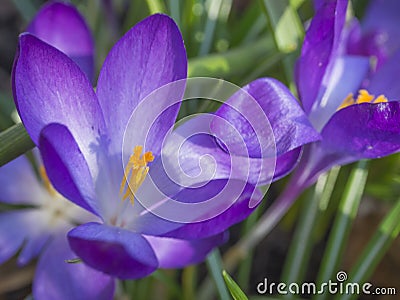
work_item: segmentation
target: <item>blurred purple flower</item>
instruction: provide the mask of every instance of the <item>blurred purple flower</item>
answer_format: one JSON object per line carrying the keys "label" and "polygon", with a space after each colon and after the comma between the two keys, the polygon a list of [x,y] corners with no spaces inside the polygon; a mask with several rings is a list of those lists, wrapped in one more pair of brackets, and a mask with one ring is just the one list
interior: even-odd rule
{"label": "blurred purple flower", "polygon": [[355,18],[352,20],[348,29],[348,37],[346,42],[347,46],[347,53],[355,55],[371,56],[376,58],[376,69],[384,65],[387,60],[400,49],[400,32],[399,28],[400,6],[400,2],[396,0],[377,0],[375,1],[370,1],[363,17],[361,23]]}
{"label": "blurred purple flower", "polygon": [[[65,260],[77,257],[68,246],[67,232],[76,225],[96,219],[96,218],[58,194],[51,185],[42,165],[40,168],[41,182],[37,179],[32,167],[26,157],[22,156],[0,168],[1,202],[11,205],[8,210],[0,213],[0,264],[21,250],[17,260],[18,265],[23,266],[27,264],[34,258],[39,256],[33,283],[33,296],[37,299],[112,299],[114,292],[114,279],[82,263],[76,264],[68,264]],[[49,2],[34,17],[27,30],[48,43],[52,44],[76,61],[89,78],[93,78],[93,41],[89,30],[84,20],[75,8],[67,4],[56,2]]]}
{"label": "blurred purple flower", "polygon": [[107,275],[91,268],[82,263],[69,264],[64,260],[77,258],[75,254],[71,251],[67,241],[66,235],[69,230],[78,224],[95,219],[89,213],[67,200],[55,191],[48,180],[43,167],[40,168],[42,182],[37,178],[26,156],[22,156],[0,168],[0,184],[1,188],[0,201],[9,205],[8,209],[0,213],[0,263],[4,262],[20,250],[17,261],[19,266],[23,266],[39,255],[39,258],[33,282],[33,295],[35,299],[111,299],[114,292],[114,280]]}
{"label": "blurred purple flower", "polygon": [[90,81],[94,80],[94,41],[89,28],[85,20],[73,5],[57,1],[48,1],[37,13],[34,18],[28,26],[26,31],[34,35],[69,56],[82,70],[88,77]]}
{"label": "blurred purple flower", "polygon": [[[362,51],[357,54],[347,52],[346,45],[349,41],[345,25],[347,0],[321,0],[316,2],[317,11],[306,34],[301,54],[296,67],[296,81],[299,93],[304,109],[315,128],[321,132],[322,140],[306,146],[298,167],[294,172],[287,189],[271,211],[271,215],[284,212],[303,190],[315,182],[320,174],[336,165],[342,165],[363,159],[379,158],[400,151],[400,102],[400,87],[396,81],[400,74],[398,62],[400,55],[399,51],[392,53],[376,71],[370,69],[370,56],[362,56]],[[394,5],[394,1],[371,1],[374,5],[369,9],[377,9],[375,4],[380,3],[379,12],[385,11]],[[386,20],[383,24],[390,24],[390,29],[394,30],[393,23],[399,21],[394,19],[390,21]],[[400,31],[397,28],[397,33],[387,38],[396,40]],[[371,15],[374,11],[368,10],[367,15]]]}

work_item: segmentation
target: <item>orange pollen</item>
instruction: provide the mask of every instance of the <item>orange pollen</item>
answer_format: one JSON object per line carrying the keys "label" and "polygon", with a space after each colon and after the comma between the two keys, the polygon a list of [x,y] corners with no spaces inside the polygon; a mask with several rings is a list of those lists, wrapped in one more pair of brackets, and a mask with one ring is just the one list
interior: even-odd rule
{"label": "orange pollen", "polygon": [[388,100],[384,95],[380,95],[377,97],[368,93],[368,91],[364,89],[361,89],[358,94],[357,98],[355,100],[353,94],[351,93],[346,97],[338,108],[337,110],[338,110],[342,109],[351,105],[363,103],[377,103],[388,102]]}
{"label": "orange pollen", "polygon": [[152,152],[146,152],[142,155],[143,146],[135,146],[133,153],[130,157],[124,171],[124,176],[123,176],[120,188],[120,195],[122,195],[122,201],[124,201],[129,197],[130,201],[133,206],[134,203],[134,195],[142,184],[146,177],[149,171],[148,163],[153,161],[154,159]]}

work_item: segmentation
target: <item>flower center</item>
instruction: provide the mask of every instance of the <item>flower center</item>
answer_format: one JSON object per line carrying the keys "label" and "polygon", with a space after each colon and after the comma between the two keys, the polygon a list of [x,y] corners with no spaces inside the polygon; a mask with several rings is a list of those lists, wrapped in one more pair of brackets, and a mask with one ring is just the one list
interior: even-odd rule
{"label": "flower center", "polygon": [[43,185],[47,192],[50,197],[44,197],[44,202],[39,209],[47,212],[49,217],[48,221],[50,227],[65,224],[65,220],[66,221],[72,224],[77,222],[82,214],[83,210],[71,202],[66,200],[62,195],[58,193],[49,180],[45,169],[43,165],[39,165],[39,174],[42,180]]}
{"label": "flower center", "polygon": [[388,102],[388,100],[384,95],[380,95],[377,97],[368,93],[368,91],[364,89],[360,89],[362,90],[359,90],[358,95],[356,99],[354,99],[353,93],[350,93],[344,100],[337,110],[339,110],[354,104],[367,103],[377,103]]}
{"label": "flower center", "polygon": [[120,195],[122,195],[122,201],[124,201],[129,197],[130,201],[133,206],[134,203],[134,195],[140,187],[149,171],[149,166],[148,168],[147,163],[152,162],[154,159],[152,152],[146,152],[142,155],[143,146],[135,146],[133,153],[130,157],[128,162],[125,168],[120,188]]}

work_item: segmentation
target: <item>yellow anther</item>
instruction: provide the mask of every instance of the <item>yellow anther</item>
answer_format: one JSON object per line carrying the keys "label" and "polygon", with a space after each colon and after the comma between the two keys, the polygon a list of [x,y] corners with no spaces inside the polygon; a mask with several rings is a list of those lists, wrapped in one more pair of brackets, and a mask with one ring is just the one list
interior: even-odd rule
{"label": "yellow anther", "polygon": [[50,195],[54,196],[58,195],[57,194],[56,190],[55,190],[50,182],[45,169],[43,165],[42,164],[39,168],[39,172],[43,182],[43,184],[46,189]]}
{"label": "yellow anther", "polygon": [[338,107],[338,111],[339,110],[346,107],[354,104],[355,102],[354,98],[353,97],[353,93],[350,93],[343,101],[341,105]]}
{"label": "yellow anther", "polygon": [[381,95],[377,97],[373,102],[374,103],[383,103],[388,102],[388,99],[383,95]]}
{"label": "yellow anther", "polygon": [[354,99],[353,94],[351,93],[347,96],[337,110],[339,110],[354,104],[369,103],[377,103],[388,102],[388,99],[383,95],[379,95],[379,96],[375,98],[375,96],[368,93],[368,91],[364,89],[361,89],[358,94],[357,99]]}
{"label": "yellow anther", "polygon": [[125,201],[129,197],[132,206],[134,202],[134,195],[142,184],[147,175],[149,171],[149,166],[148,168],[147,163],[151,162],[155,159],[151,152],[147,152],[142,155],[143,146],[136,146],[133,151],[133,153],[130,157],[124,171],[124,176],[123,176],[120,188],[120,195],[122,195],[122,200]]}
{"label": "yellow anther", "polygon": [[356,102],[357,104],[364,103],[370,103],[374,98],[374,96],[369,94],[367,90],[363,89],[361,91],[360,89]]}

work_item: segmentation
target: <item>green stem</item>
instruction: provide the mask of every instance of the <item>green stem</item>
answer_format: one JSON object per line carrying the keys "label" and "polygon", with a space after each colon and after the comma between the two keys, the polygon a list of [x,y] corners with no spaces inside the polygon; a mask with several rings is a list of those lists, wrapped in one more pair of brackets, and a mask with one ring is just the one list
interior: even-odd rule
{"label": "green stem", "polygon": [[[319,200],[322,196],[327,181],[328,175],[323,173],[319,178],[311,194],[311,197],[307,197],[304,202],[294,236],[291,243],[284,267],[281,281],[288,284],[293,283],[299,283],[303,281],[304,276],[309,260],[313,243],[313,235],[312,235],[315,222],[318,215],[318,204]],[[290,297],[292,295],[285,295]]]}
{"label": "green stem", "polygon": [[296,231],[292,242],[289,248],[289,252],[285,264],[281,281],[286,283],[299,282],[297,283],[303,282],[304,277],[311,253],[311,249],[315,241],[313,233],[319,216],[322,210],[321,206],[326,207],[330,200],[340,167],[333,168],[327,173],[320,176],[315,186],[312,196],[306,199],[301,212],[299,223],[296,227]]}
{"label": "green stem", "polygon": [[[243,290],[247,291],[248,288],[251,270],[251,268],[253,260],[253,250],[250,250],[247,257],[241,262],[238,268],[238,276],[237,274],[238,282],[239,286],[241,286]],[[253,227],[256,223],[259,217],[262,210],[261,209],[265,202],[261,203],[261,207],[258,207],[256,211],[255,211],[244,221],[242,229],[241,235],[246,235]]]}
{"label": "green stem", "polygon": [[270,232],[279,222],[303,190],[303,182],[301,182],[295,174],[290,179],[285,189],[263,215],[259,219],[248,234],[240,238],[241,239],[224,254],[224,263],[228,272],[232,271],[243,258],[247,256],[249,251],[255,247],[259,242],[267,236]]}
{"label": "green stem", "polygon": [[[261,216],[250,232],[244,236],[224,254],[224,265],[227,272],[232,272],[237,266],[240,261],[247,257],[249,252],[263,239],[267,236],[267,235],[276,225],[298,197],[303,190],[303,182],[295,175],[291,177],[291,178],[285,189],[266,212]],[[213,288],[212,281],[207,277],[203,282],[200,288],[203,297],[198,298],[201,300],[210,299],[213,294]]]}
{"label": "green stem", "polygon": [[[227,289],[224,279],[222,275],[222,262],[220,254],[218,249],[214,249],[208,256],[206,261],[209,272],[210,272],[216,287],[219,295],[219,299],[224,300],[230,300],[230,294]],[[210,299],[211,297],[206,291],[202,294],[206,295],[204,299]],[[201,297],[198,298],[201,299]]]}
{"label": "green stem", "polygon": [[[343,195],[339,204],[338,213],[335,218],[331,233],[330,234],[326,250],[323,257],[320,270],[317,279],[317,286],[329,281],[335,279],[335,274],[338,270],[345,247],[346,247],[352,224],[356,216],[364,189],[368,173],[368,162],[364,160],[358,162],[351,174]],[[317,299],[325,299],[330,295],[326,294],[324,295],[319,295]]]}
{"label": "green stem", "polygon": [[30,150],[35,146],[25,129],[21,122],[15,125],[0,133],[0,166],[5,164],[23,154],[29,150]]}
{"label": "green stem", "polygon": [[[356,263],[350,272],[347,282],[352,283],[358,283],[360,287],[368,280],[387,251],[400,232],[400,198],[393,208],[389,212],[383,220],[375,233],[367,245]],[[345,294],[347,295],[338,295],[334,300],[347,300],[356,299],[357,295]],[[369,291],[373,291],[372,287]]]}
{"label": "green stem", "polygon": [[146,0],[149,10],[150,14],[162,13],[166,13],[166,8],[163,1],[159,0]]}

